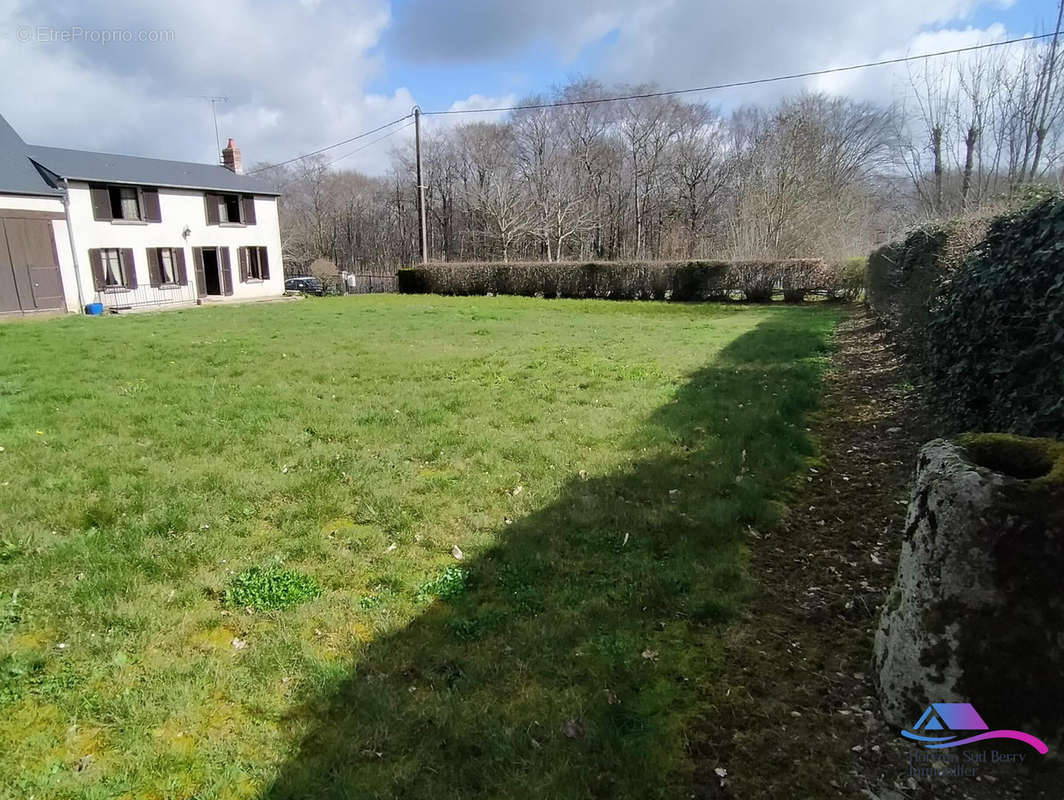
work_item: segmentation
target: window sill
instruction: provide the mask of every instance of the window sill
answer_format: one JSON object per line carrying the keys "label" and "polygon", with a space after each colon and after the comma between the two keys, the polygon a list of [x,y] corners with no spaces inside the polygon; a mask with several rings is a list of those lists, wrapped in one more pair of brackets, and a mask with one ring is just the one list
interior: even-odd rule
{"label": "window sill", "polygon": [[149,224],[147,220],[137,220],[115,219],[110,220],[111,225],[120,225],[145,226]]}
{"label": "window sill", "polygon": [[116,294],[125,293],[133,290],[124,286],[106,286],[96,290],[104,294]]}
{"label": "window sill", "polygon": [[218,225],[219,227],[228,228],[244,228],[248,226],[245,223],[233,222],[219,222]]}
{"label": "window sill", "polygon": [[176,290],[185,288],[186,284],[174,283],[167,283],[152,287],[161,290]]}
{"label": "window sill", "polygon": [[249,277],[242,282],[249,284],[260,284],[266,282],[265,279],[257,278],[251,278]]}

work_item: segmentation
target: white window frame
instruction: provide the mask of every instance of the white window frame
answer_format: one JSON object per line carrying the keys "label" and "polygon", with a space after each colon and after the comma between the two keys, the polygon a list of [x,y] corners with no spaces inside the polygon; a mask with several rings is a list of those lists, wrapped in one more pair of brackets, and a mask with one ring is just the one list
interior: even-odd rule
{"label": "white window frame", "polygon": [[176,255],[173,248],[167,248],[158,248],[159,276],[161,285],[178,285],[177,264]]}
{"label": "white window frame", "polygon": [[[100,248],[100,255],[103,277],[103,288],[124,288],[127,284],[127,277],[122,263],[121,252],[119,248]],[[118,282],[113,282],[112,278],[116,278]]]}

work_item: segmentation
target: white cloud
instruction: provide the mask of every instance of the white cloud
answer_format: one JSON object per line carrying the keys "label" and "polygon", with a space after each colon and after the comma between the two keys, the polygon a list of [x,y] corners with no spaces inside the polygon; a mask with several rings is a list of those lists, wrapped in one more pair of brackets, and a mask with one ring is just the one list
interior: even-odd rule
{"label": "white cloud", "polygon": [[[969,53],[841,73],[834,73],[812,79],[810,88],[832,94],[845,94],[861,100],[879,101],[908,92],[911,75],[921,74],[926,63],[930,69],[943,68],[959,60],[978,58],[979,50]],[[915,55],[940,52],[1003,40],[1010,37],[1002,24],[993,24],[985,28],[943,29],[918,33],[902,48],[888,49],[873,55],[872,60],[886,60]]]}
{"label": "white cloud", "polygon": [[[874,60],[880,54],[893,48],[908,48],[924,28],[967,18],[981,0],[895,0],[879,4],[855,3],[850,0],[819,0],[815,3],[794,3],[771,0],[747,0],[741,3],[704,3],[662,0],[642,4],[639,12],[626,17],[620,28],[616,47],[607,62],[607,72],[625,81],[652,80],[670,88],[759,78]],[[706,95],[710,99],[730,105],[746,102],[762,102],[802,88],[802,82],[783,82]]]}
{"label": "white cloud", "polygon": [[516,95],[510,94],[495,96],[486,96],[479,93],[475,93],[464,99],[455,101],[451,105],[448,110],[455,111],[462,111],[493,108],[504,107],[512,105],[516,102]]}
{"label": "white cloud", "polygon": [[[209,102],[194,95],[228,95],[229,102],[217,105],[220,137],[235,137],[248,164],[264,160],[278,160],[328,144],[408,113],[414,101],[404,88],[385,95],[368,92],[365,86],[380,72],[381,64],[370,52],[391,20],[386,0],[316,0],[299,4],[262,0],[183,0],[179,2],[119,0],[97,8],[75,3],[32,4],[7,1],[0,9],[0,77],[1,112],[30,142],[201,161],[217,158]],[[79,27],[84,31],[160,31],[173,40],[154,43],[125,42],[56,41]]]}
{"label": "white cloud", "polygon": [[[535,47],[553,47],[557,60],[569,64],[582,49],[610,34],[594,76],[608,82],[655,83],[664,88],[680,88],[757,78],[874,60],[883,53],[904,51],[949,40],[950,36],[924,33],[930,28],[964,25],[977,7],[1008,7],[1014,0],[893,0],[887,3],[856,3],[851,0],[714,2],[705,0],[543,0],[533,3],[503,3],[485,0],[413,0],[404,7],[391,32],[397,50],[410,59],[463,63],[488,62]],[[704,99],[727,106],[771,100],[804,87],[817,87],[815,81],[781,83],[703,95]],[[956,40],[970,42],[961,31]]]}
{"label": "white cloud", "polygon": [[[227,95],[230,101],[217,106],[220,138],[234,137],[243,150],[246,164],[290,158],[408,114],[416,99],[405,87],[378,93],[369,89],[384,73],[383,53],[426,64],[485,63],[485,75],[502,74],[545,45],[557,63],[572,63],[592,43],[599,58],[595,76],[605,81],[653,82],[672,88],[807,70],[974,42],[1006,35],[1000,25],[981,30],[964,26],[976,6],[1006,6],[1013,0],[898,0],[877,4],[830,0],[807,3],[760,0],[729,3],[700,0],[539,0],[535,3],[508,3],[495,0],[410,0],[393,20],[390,0],[119,0],[97,4],[67,1],[0,0],[0,111],[30,142],[201,161],[217,158],[210,104],[196,95]],[[709,95],[704,99],[729,105],[769,100],[804,86],[880,99],[889,98],[899,71],[871,70],[860,73]],[[48,31],[60,35],[77,27],[83,30],[172,32],[172,40],[157,43],[48,40]],[[386,170],[388,149],[412,135],[407,130],[344,159],[343,165],[378,173]],[[488,95],[500,82],[486,77],[486,92],[453,102],[451,109],[507,106],[519,99],[513,94]],[[500,115],[425,117],[426,129]],[[21,42],[23,25],[46,40]],[[334,158],[361,145],[329,151]]]}

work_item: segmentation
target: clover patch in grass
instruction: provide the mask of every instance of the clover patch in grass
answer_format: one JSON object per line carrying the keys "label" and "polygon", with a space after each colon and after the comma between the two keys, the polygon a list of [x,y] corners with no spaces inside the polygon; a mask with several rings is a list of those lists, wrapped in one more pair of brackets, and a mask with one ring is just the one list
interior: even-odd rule
{"label": "clover patch in grass", "polygon": [[455,565],[451,565],[440,571],[430,580],[420,586],[415,597],[420,602],[428,602],[434,599],[446,599],[456,597],[464,592],[468,585],[469,577],[466,571]]}
{"label": "clover patch in grass", "polygon": [[264,610],[285,609],[313,599],[321,594],[321,588],[312,577],[303,573],[274,566],[268,567],[253,567],[246,569],[234,577],[225,592],[224,600],[227,605]]}

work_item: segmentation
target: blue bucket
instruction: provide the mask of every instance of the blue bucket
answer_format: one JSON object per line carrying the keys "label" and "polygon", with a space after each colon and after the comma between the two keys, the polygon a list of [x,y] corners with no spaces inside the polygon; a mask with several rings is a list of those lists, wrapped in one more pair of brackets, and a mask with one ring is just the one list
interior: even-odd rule
{"label": "blue bucket", "polygon": [[102,303],[97,302],[88,304],[85,307],[85,313],[88,315],[102,315],[104,308]]}

